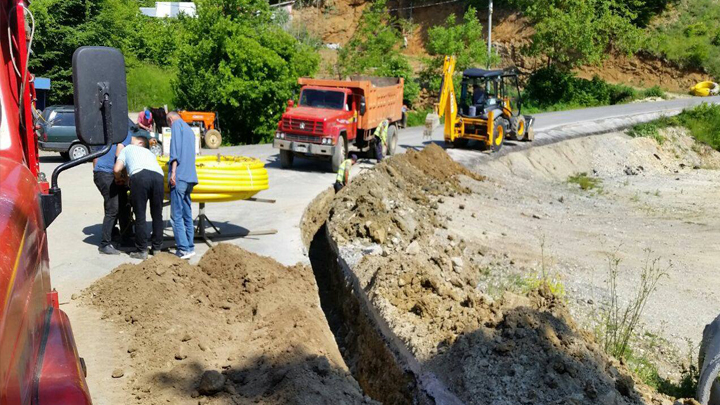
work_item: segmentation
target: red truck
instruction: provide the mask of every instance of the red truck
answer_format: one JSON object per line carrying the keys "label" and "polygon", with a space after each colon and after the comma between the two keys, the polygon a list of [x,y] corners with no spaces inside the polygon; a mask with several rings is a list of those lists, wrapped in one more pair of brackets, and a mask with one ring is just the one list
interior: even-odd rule
{"label": "red truck", "polygon": [[[83,134],[77,136],[88,145],[104,144],[103,150],[58,167],[52,175],[52,187],[40,171],[37,141],[33,126],[32,105],[34,90],[28,69],[29,41],[25,17],[29,12],[22,0],[0,0],[4,11],[0,16],[0,56],[3,62],[0,74],[0,404],[25,405],[83,405],[92,403],[86,381],[84,363],[78,354],[68,317],[59,307],[58,294],[51,286],[46,229],[62,209],[57,177],[61,171],[93,159],[108,151],[111,145],[127,134],[127,103],[125,99],[123,119],[124,76],[121,83],[112,78],[90,77],[83,94],[76,93],[76,116],[87,115],[87,109],[81,110],[77,108],[91,98],[96,110],[85,118]],[[78,62],[102,70],[109,68],[116,74],[121,67],[116,56],[114,69],[106,63],[95,63],[109,56],[105,50],[98,59],[78,55]],[[89,123],[96,124],[101,121],[99,130],[88,127]],[[73,56],[73,77],[76,82],[75,56]],[[98,100],[102,95],[106,100]]]}
{"label": "red truck", "polygon": [[389,118],[391,123],[388,129],[386,155],[392,155],[397,145],[398,135],[398,127],[404,126],[403,97],[404,78],[354,77],[349,80],[332,80],[300,78],[298,83],[302,86],[298,106],[291,99],[279,123],[273,146],[280,149],[281,167],[286,168],[291,167],[295,157],[330,159],[332,163],[332,170],[336,171],[349,152],[373,152],[373,131],[384,120]]}

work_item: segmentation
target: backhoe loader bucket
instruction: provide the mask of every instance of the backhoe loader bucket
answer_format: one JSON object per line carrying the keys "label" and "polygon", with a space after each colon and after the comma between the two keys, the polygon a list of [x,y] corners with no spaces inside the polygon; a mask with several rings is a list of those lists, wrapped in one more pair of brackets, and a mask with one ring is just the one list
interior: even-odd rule
{"label": "backhoe loader bucket", "polygon": [[433,134],[434,129],[438,128],[440,125],[440,119],[438,113],[429,113],[426,117],[424,133],[424,138],[431,138]]}

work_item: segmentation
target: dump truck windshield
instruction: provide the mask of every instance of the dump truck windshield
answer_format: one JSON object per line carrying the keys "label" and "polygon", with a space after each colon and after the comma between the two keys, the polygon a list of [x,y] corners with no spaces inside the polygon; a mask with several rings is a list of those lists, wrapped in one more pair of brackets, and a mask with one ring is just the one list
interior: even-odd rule
{"label": "dump truck windshield", "polygon": [[335,109],[340,110],[345,108],[345,93],[336,91],[331,91],[312,89],[304,89],[302,93],[300,101],[301,106],[330,109]]}

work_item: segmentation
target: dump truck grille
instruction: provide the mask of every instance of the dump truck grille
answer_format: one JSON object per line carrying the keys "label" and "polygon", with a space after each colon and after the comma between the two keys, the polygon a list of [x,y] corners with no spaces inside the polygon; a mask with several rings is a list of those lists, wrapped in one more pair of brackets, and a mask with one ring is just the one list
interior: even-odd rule
{"label": "dump truck grille", "polygon": [[312,143],[320,143],[321,140],[322,139],[316,136],[297,135],[291,134],[286,134],[285,139],[289,141],[297,142]]}
{"label": "dump truck grille", "polygon": [[323,134],[323,121],[318,121],[304,120],[288,118],[283,118],[283,129],[287,131],[294,131],[311,133],[316,134]]}

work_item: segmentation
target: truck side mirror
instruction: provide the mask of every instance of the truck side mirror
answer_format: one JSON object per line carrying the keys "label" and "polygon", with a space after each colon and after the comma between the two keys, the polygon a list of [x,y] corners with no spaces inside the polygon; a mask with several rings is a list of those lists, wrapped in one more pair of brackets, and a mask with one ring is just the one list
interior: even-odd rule
{"label": "truck side mirror", "polygon": [[366,111],[366,101],[364,96],[360,96],[359,109],[359,113],[361,116],[365,115]]}
{"label": "truck side mirror", "polygon": [[288,101],[288,108],[293,108],[294,106],[294,100],[290,99]]}
{"label": "truck side mirror", "polygon": [[[111,144],[120,143],[126,138],[128,131],[128,110],[125,66],[124,57],[118,49],[106,47],[81,47],[74,52],[72,62],[77,137],[87,145],[106,145],[104,120],[108,118],[110,125]],[[107,97],[112,110],[107,118],[102,110],[103,103]]]}
{"label": "truck side mirror", "polygon": [[110,150],[113,144],[122,142],[128,135],[128,107],[124,57],[120,51],[114,48],[102,47],[81,47],[74,52],[72,60],[72,74],[73,78],[76,128],[78,139],[90,146],[103,145],[102,149],[78,159],[67,162],[55,168],[52,174],[51,186],[47,194],[40,195],[45,229],[47,228],[62,211],[62,203],[61,190],[58,186],[58,177],[61,172],[104,155]]}

